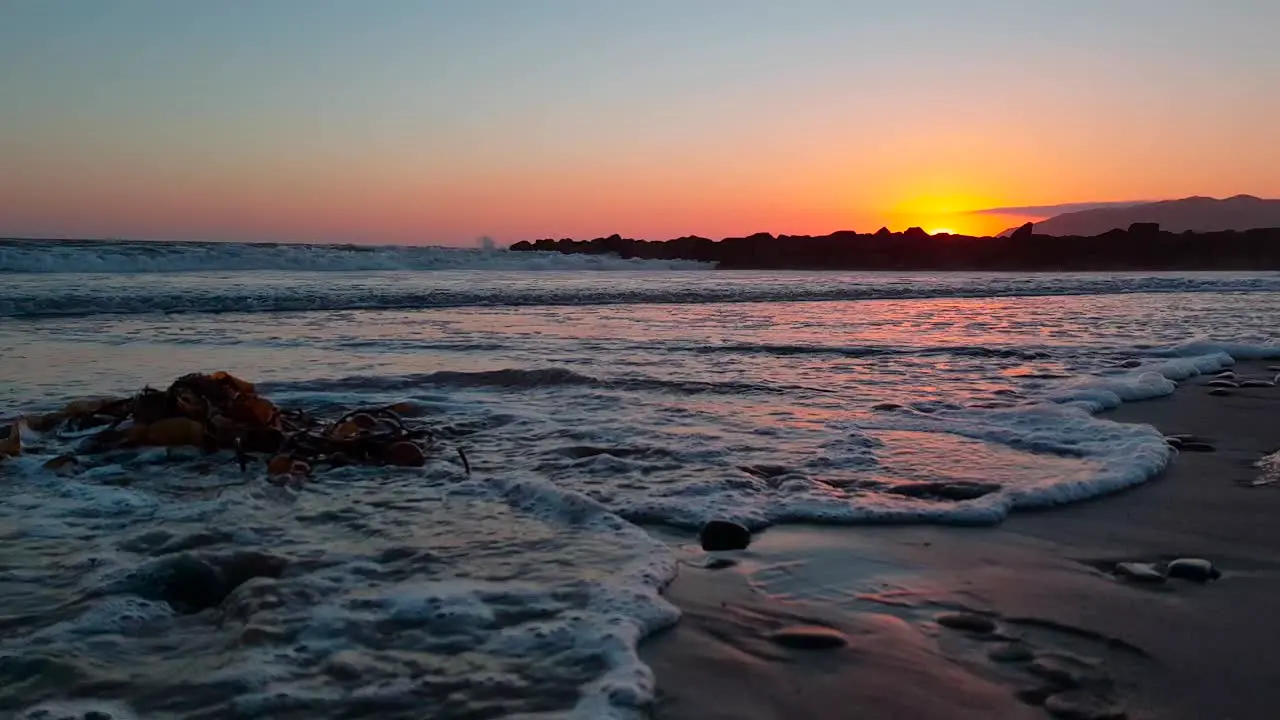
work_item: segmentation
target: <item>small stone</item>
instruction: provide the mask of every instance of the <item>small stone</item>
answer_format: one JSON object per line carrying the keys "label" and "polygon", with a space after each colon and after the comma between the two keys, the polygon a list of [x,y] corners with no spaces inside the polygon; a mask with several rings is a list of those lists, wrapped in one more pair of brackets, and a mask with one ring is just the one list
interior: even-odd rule
{"label": "small stone", "polygon": [[1215,379],[1206,384],[1210,387],[1225,388],[1236,388],[1241,387],[1239,383],[1233,380],[1221,379]]}
{"label": "small stone", "polygon": [[1166,570],[1168,577],[1185,579],[1197,582],[1205,582],[1219,578],[1221,574],[1210,561],[1199,558],[1179,558],[1169,563]]}
{"label": "small stone", "polygon": [[713,520],[706,523],[702,528],[699,535],[702,550],[711,551],[738,550],[749,546],[751,539],[751,531],[744,526],[735,522],[723,520]]}
{"label": "small stone", "polygon": [[940,625],[947,628],[986,634],[993,632],[996,628],[995,622],[988,617],[972,613],[953,612],[940,614],[935,617],[935,621]]}
{"label": "small stone", "polygon": [[1212,389],[1207,393],[1211,396],[1219,397],[1223,397],[1232,395],[1231,391],[1225,388],[1217,387]]}
{"label": "small stone", "polygon": [[422,449],[415,443],[408,441],[401,441],[391,444],[386,450],[385,459],[388,464],[403,467],[422,467],[425,463],[425,456]]}
{"label": "small stone", "polygon": [[1180,449],[1183,445],[1184,441],[1179,438],[1170,436],[1165,438],[1165,442],[1171,447],[1176,449]]}
{"label": "small stone", "polygon": [[1237,378],[1237,374],[1232,371],[1224,371],[1215,375],[1215,378],[1220,379],[1229,380],[1233,380]]}
{"label": "small stone", "polygon": [[269,460],[267,464],[268,474],[272,476],[284,475],[289,473],[293,465],[293,458],[288,455],[276,455]]}
{"label": "small stone", "polygon": [[1123,368],[1130,369],[1139,367],[1142,365],[1142,361],[1135,359],[1129,359],[1120,363],[1119,366]]}
{"label": "small stone", "polygon": [[873,405],[872,410],[877,411],[893,411],[902,409],[904,407],[900,404],[889,402]]}
{"label": "small stone", "polygon": [[1090,663],[1065,653],[1053,653],[1037,657],[1026,667],[1029,672],[1047,681],[1058,690],[1066,690],[1080,687],[1096,677],[1096,672]]}
{"label": "small stone", "polygon": [[1034,656],[1031,650],[1027,645],[1018,642],[1000,643],[988,650],[988,656],[992,661],[1000,663],[1017,663],[1031,661]]}
{"label": "small stone", "polygon": [[1184,451],[1195,452],[1215,452],[1215,446],[1205,442],[1184,442],[1180,449]]}
{"label": "small stone", "polygon": [[1275,387],[1276,383],[1270,380],[1252,379],[1240,381],[1239,385],[1242,388],[1268,388]]}
{"label": "small stone", "polygon": [[1136,562],[1124,562],[1116,565],[1115,574],[1128,580],[1140,583],[1163,583],[1166,578],[1153,564]]}
{"label": "small stone", "polygon": [[936,494],[947,499],[959,501],[976,499],[1001,490],[1002,485],[995,483],[959,482],[944,484],[936,490]]}
{"label": "small stone", "polygon": [[796,649],[817,650],[838,648],[847,645],[848,639],[843,633],[828,627],[807,625],[786,627],[773,633],[769,636],[772,641],[782,646]]}
{"label": "small stone", "polygon": [[1014,696],[1023,703],[1033,706],[1042,706],[1053,691],[1053,688],[1039,687],[1027,687],[1015,691]]}
{"label": "small stone", "polygon": [[1050,695],[1044,702],[1045,710],[1052,716],[1066,720],[1122,720],[1127,717],[1126,710],[1109,699],[1081,691],[1074,691]]}
{"label": "small stone", "polygon": [[719,557],[715,557],[707,561],[703,567],[709,570],[717,570],[729,568],[738,564],[737,561],[731,558]]}

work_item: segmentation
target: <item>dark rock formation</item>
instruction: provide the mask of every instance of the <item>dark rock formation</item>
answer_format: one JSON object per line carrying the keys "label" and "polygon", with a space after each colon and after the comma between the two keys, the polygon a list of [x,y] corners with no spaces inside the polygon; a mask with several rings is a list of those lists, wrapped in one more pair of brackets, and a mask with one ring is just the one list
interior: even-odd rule
{"label": "dark rock formation", "polygon": [[703,550],[710,551],[736,550],[746,548],[751,542],[751,531],[744,526],[734,522],[722,520],[713,520],[706,523],[700,531],[700,540]]}
{"label": "dark rock formation", "polygon": [[1027,222],[1013,232],[1010,236],[1011,239],[1019,240],[1032,238],[1034,234],[1034,229],[1035,225],[1031,222]]}
{"label": "dark rock formation", "polygon": [[510,250],[609,255],[625,258],[714,262],[722,269],[767,269],[1029,271],[1200,270],[1280,270],[1280,226],[1246,231],[1175,233],[1160,230],[1154,223],[1130,225],[1131,229],[1111,229],[1099,235],[1052,237],[1043,234],[1044,223],[1021,228],[1011,237],[931,236],[918,227],[899,234],[882,229],[873,235],[844,231],[822,236],[793,236],[762,233],[716,241],[691,236],[660,242],[629,239],[617,235],[586,241],[544,239],[514,243]]}

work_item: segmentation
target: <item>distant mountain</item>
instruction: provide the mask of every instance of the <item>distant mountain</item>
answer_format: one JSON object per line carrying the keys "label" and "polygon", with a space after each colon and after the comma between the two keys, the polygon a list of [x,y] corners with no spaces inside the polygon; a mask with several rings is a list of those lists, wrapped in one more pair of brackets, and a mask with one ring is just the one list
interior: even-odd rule
{"label": "distant mountain", "polygon": [[[1229,230],[1241,231],[1259,228],[1280,228],[1280,200],[1262,199],[1246,194],[1220,200],[1207,197],[1195,197],[1120,207],[1109,207],[1065,213],[1035,224],[1035,235],[1066,236],[1095,236],[1117,228],[1125,229],[1134,223],[1159,223],[1162,230],[1170,232],[1207,232]],[[1001,235],[1012,234],[1012,228]]]}

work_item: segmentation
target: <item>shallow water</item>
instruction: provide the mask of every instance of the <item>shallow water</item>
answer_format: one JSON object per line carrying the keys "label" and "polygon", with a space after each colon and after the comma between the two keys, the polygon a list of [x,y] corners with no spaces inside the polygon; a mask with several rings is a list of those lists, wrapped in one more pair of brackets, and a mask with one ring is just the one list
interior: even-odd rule
{"label": "shallow water", "polygon": [[[674,557],[637,522],[693,528],[710,517],[729,517],[759,528],[782,521],[995,523],[1012,509],[1072,501],[1143,481],[1166,463],[1169,451],[1154,429],[1097,420],[1089,411],[1171,391],[1169,379],[1226,366],[1232,358],[1280,355],[1271,334],[1280,310],[1280,279],[1271,274],[1083,275],[1071,276],[735,273],[683,270],[564,271],[542,257],[537,268],[444,270],[134,272],[0,273],[0,415],[48,407],[78,395],[126,392],[196,370],[226,369],[253,380],[277,402],[320,409],[415,399],[472,460],[471,479],[452,455],[438,457],[424,470],[346,469],[324,473],[297,493],[265,485],[255,473],[243,477],[229,457],[158,451],[105,457],[71,478],[38,467],[62,445],[33,436],[32,453],[0,466],[8,490],[0,511],[0,608],[0,714],[62,708],[108,710],[118,717],[251,718],[626,716],[650,697],[652,679],[633,653],[639,637],[677,618],[656,592],[675,573]],[[254,577],[215,608],[185,613],[156,598],[156,578],[195,558],[218,570],[281,563],[281,577]],[[960,502],[896,494],[903,484],[940,481],[998,483],[999,492]]]}

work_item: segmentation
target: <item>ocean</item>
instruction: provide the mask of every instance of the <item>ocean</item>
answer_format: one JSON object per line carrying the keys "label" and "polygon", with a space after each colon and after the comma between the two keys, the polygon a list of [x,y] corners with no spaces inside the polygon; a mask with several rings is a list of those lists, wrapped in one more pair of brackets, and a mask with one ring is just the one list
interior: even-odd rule
{"label": "ocean", "polygon": [[[1235,360],[1279,357],[1280,273],[1007,274],[727,272],[701,265],[484,250],[194,243],[0,241],[0,417],[51,409],[80,396],[129,393],[195,371],[225,370],[252,381],[276,403],[322,410],[411,401],[472,462],[469,476],[454,453],[441,453],[421,469],[343,468],[319,474],[298,490],[267,484],[259,468],[242,474],[231,456],[157,449],[100,455],[70,477],[41,468],[65,443],[31,433],[26,454],[0,463],[0,539],[0,715],[52,718],[98,710],[115,718],[631,718],[652,699],[655,679],[635,653],[642,638],[679,620],[660,593],[679,567],[654,525],[695,533],[710,518],[734,519],[760,532],[782,523],[998,523],[1011,512],[1079,501],[1142,483],[1163,469],[1172,453],[1156,429],[1107,421],[1100,410],[1171,393],[1180,379],[1229,367]],[[280,578],[251,578],[216,608],[184,613],[154,595],[154,580],[180,562],[234,563],[248,556],[280,563]],[[965,483],[999,489],[964,501],[903,492],[920,483]]]}

